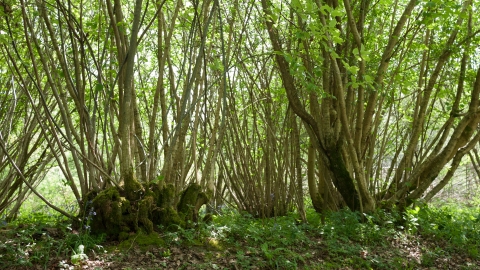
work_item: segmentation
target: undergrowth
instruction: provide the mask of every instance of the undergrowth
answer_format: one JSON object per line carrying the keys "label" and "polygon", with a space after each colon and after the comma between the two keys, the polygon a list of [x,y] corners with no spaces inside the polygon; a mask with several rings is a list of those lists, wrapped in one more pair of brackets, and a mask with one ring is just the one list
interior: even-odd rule
{"label": "undergrowth", "polygon": [[90,234],[88,230],[83,229],[79,231],[72,229],[71,224],[64,219],[57,216],[45,215],[41,213],[36,214],[21,217],[10,224],[5,224],[0,227],[0,269],[16,269],[20,267],[28,268],[34,266],[40,266],[44,269],[47,269],[51,263],[59,260],[63,258],[65,262],[70,256],[76,253],[81,245],[85,253],[104,252],[102,244],[105,239],[103,235],[94,236]]}
{"label": "undergrowth", "polygon": [[[178,248],[185,250],[203,249],[205,255],[202,264],[190,266],[200,269],[206,269],[218,266],[219,256],[210,256],[210,251],[219,252],[224,259],[239,269],[259,268],[264,269],[336,269],[340,268],[369,269],[416,269],[433,267],[440,268],[477,269],[480,265],[480,208],[450,206],[436,207],[424,205],[408,209],[404,214],[394,211],[378,210],[371,214],[362,214],[345,210],[325,214],[323,224],[319,215],[309,208],[307,212],[308,223],[302,223],[294,212],[287,216],[268,219],[257,219],[247,214],[231,209],[215,216],[212,223],[191,224],[190,228],[161,228],[163,232],[159,234],[162,251],[161,256],[165,258],[172,256],[171,249]],[[33,219],[19,219],[14,223],[0,226],[0,268],[13,268],[19,266],[41,266],[44,270],[62,261],[70,264],[69,258],[82,246],[89,257],[93,253],[105,252],[102,246],[104,240],[103,236],[92,236],[86,228],[79,232],[71,229],[70,225],[63,220],[52,220],[38,215]]]}

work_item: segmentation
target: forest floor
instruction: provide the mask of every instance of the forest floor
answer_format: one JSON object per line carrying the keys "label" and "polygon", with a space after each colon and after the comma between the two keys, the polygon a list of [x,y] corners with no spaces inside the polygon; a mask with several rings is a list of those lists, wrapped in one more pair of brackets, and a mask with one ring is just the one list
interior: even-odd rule
{"label": "forest floor", "polygon": [[[132,234],[128,240],[122,242],[105,240],[101,237],[79,232],[62,223],[55,226],[36,222],[0,227],[0,269],[480,269],[480,212],[476,209],[466,211],[448,209],[418,208],[401,215],[381,211],[371,216],[345,211],[329,214],[322,224],[315,213],[308,213],[308,223],[302,223],[294,216],[266,219],[255,219],[250,216],[231,212],[217,216],[212,224],[200,224],[190,229],[179,228],[175,231],[147,235],[140,233]],[[80,244],[85,249],[83,253],[79,248]],[[403,216],[402,221],[398,223],[398,218]]]}

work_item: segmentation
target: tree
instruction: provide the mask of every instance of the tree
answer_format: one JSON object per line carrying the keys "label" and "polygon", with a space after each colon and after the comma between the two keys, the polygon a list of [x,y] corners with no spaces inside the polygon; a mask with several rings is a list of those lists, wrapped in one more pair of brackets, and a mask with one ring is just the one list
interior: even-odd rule
{"label": "tree", "polygon": [[379,207],[405,207],[421,197],[429,200],[451,180],[466,154],[478,162],[471,152],[480,136],[476,128],[480,119],[477,113],[479,84],[478,50],[474,46],[478,41],[477,1],[393,1],[314,1],[304,0],[282,1],[138,1],[22,1],[3,1],[0,27],[1,61],[0,126],[4,158],[0,159],[1,173],[0,214],[12,210],[9,216],[13,219],[25,196],[32,192],[39,196],[35,186],[43,180],[47,168],[59,168],[80,209],[75,217],[54,205],[50,205],[77,222],[93,208],[98,214],[91,228],[120,238],[140,229],[151,231],[174,224],[184,226],[197,221],[199,208],[209,202],[209,212],[227,203],[256,217],[282,216],[296,207],[304,221],[304,192],[308,191],[314,208],[320,212],[348,207],[353,210],[367,212]]}
{"label": "tree", "polygon": [[[421,3],[417,1],[394,1],[392,13],[383,5],[374,5],[369,1],[358,1],[353,4],[346,0],[341,3],[334,1],[292,1],[289,10],[296,18],[285,23],[278,7],[268,0],[262,0],[262,8],[265,15],[265,23],[285,89],[292,109],[303,121],[313,143],[326,167],[328,175],[345,202],[352,210],[371,211],[376,207],[376,197],[382,206],[400,203],[403,208],[421,197],[446,164],[453,159],[452,174],[462,156],[474,146],[478,140],[474,130],[480,119],[476,112],[480,78],[469,80],[470,104],[468,112],[457,114],[464,90],[466,62],[472,52],[469,45],[478,32],[472,29],[472,10],[472,2],[442,4],[434,2]],[[445,123],[435,134],[433,140],[425,137],[425,132],[433,127],[427,117],[427,108],[433,109],[449,98],[439,99],[437,94],[443,92],[439,80],[440,73],[455,68],[446,66],[455,52],[453,47],[458,47],[463,54],[461,67],[453,72],[459,72],[458,88],[449,117],[436,119]],[[415,104],[414,111],[408,114],[414,120],[407,128],[397,129],[394,136],[409,139],[406,148],[397,148],[393,159],[378,151],[376,142],[381,140],[379,129],[387,130],[391,115],[385,121],[382,116],[389,105],[404,106],[407,102],[402,100],[404,95]],[[391,159],[391,169],[395,171],[393,177],[385,180],[389,188],[373,185],[375,178],[384,175],[374,175],[374,156]],[[415,76],[419,84],[403,84],[399,72],[407,72],[412,63],[419,76]],[[310,114],[302,101],[302,92],[309,94]],[[314,203],[323,204],[314,186],[311,195]],[[295,44],[295,50],[287,50],[282,46],[286,41]],[[379,20],[390,20],[390,28],[375,24]],[[294,28],[294,35],[285,35],[286,28]],[[461,26],[466,24],[468,31],[460,32]],[[388,35],[372,37],[378,33],[388,33]],[[420,62],[413,59],[421,54]],[[425,37],[418,36],[422,31],[426,33]],[[435,35],[431,34],[431,27],[435,28]],[[444,28],[432,26],[437,23]],[[379,57],[372,56],[373,50]],[[397,10],[403,6],[402,13]]]}
{"label": "tree", "polygon": [[[99,215],[92,227],[99,232],[106,231],[117,237],[122,233],[142,227],[151,232],[155,223],[167,226],[171,223],[182,225],[196,217],[198,209],[209,199],[203,188],[191,181],[192,157],[185,155],[189,141],[195,142],[195,130],[191,130],[190,119],[198,120],[199,98],[208,96],[209,88],[199,88],[207,78],[201,76],[207,36],[210,32],[210,21],[215,17],[217,4],[206,1],[203,6],[189,6],[186,12],[196,17],[190,22],[186,15],[182,18],[191,28],[178,26],[174,21],[166,28],[165,16],[177,17],[183,1],[176,1],[172,14],[165,1],[152,6],[150,2],[145,5],[138,1],[132,6],[121,1],[111,1],[83,4],[57,1],[53,3],[22,1],[13,8],[14,12],[3,18],[7,23],[4,50],[14,80],[29,97],[32,107],[26,110],[26,115],[37,120],[41,128],[39,141],[52,157],[39,160],[45,165],[60,167],[79,204],[79,218],[94,207]],[[189,38],[189,42],[183,49],[185,58],[172,60],[172,54],[181,51],[181,46],[174,49],[142,45],[142,41],[151,38],[147,33],[151,33],[168,46],[173,38]],[[156,108],[161,105],[162,129],[158,128],[157,123],[150,121],[149,140],[145,139],[144,124],[157,117],[158,111],[150,112],[142,108],[149,108],[153,98]],[[164,80],[163,71],[169,69],[170,95],[173,99],[163,99],[165,92],[162,86]],[[144,77],[154,65],[159,68],[159,77],[154,80]],[[165,152],[159,151],[158,135],[164,134]],[[151,62],[142,66],[157,49],[159,63]],[[15,185],[11,192],[22,192],[22,185]],[[182,61],[193,65],[174,67]],[[168,130],[172,117],[175,123],[173,130]],[[11,193],[3,200],[7,205],[12,197]],[[158,29],[149,28],[158,19]],[[156,168],[160,162],[164,163],[164,169]],[[25,177],[24,167],[18,169]],[[131,19],[133,23],[132,28],[127,27]],[[4,185],[11,185],[11,181],[4,181]],[[194,204],[194,210],[186,206]],[[158,88],[151,87],[156,81]]]}

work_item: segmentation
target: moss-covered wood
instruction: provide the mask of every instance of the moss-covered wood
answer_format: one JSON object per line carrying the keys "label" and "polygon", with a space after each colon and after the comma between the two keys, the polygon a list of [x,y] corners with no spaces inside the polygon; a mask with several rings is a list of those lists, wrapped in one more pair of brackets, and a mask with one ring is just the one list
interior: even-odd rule
{"label": "moss-covered wood", "polygon": [[134,232],[143,231],[148,234],[164,229],[174,229],[179,226],[184,227],[188,224],[198,221],[198,211],[200,207],[208,202],[208,196],[203,192],[198,184],[191,184],[181,193],[179,202],[176,206],[172,205],[175,197],[173,185],[167,185],[161,188],[157,185],[152,184],[148,188],[144,189],[140,183],[135,181],[130,181],[130,183],[134,182],[139,184],[136,189],[128,194],[124,191],[120,191],[115,187],[111,187],[97,194],[93,193],[88,196],[91,198],[91,206],[85,209],[85,216],[92,212],[96,215],[90,215],[88,221],[93,233],[103,233],[112,239],[126,239],[130,233]]}
{"label": "moss-covered wood", "polygon": [[196,222],[198,219],[198,212],[202,205],[206,204],[208,201],[208,197],[203,191],[202,193],[200,185],[193,183],[186,188],[183,192],[180,200],[177,206],[178,211],[180,215],[186,222],[191,221]]}
{"label": "moss-covered wood", "polygon": [[332,179],[333,183],[339,192],[342,196],[345,202],[352,211],[361,211],[361,204],[360,200],[359,195],[355,187],[354,180],[347,169],[339,148],[334,148],[327,151],[328,158],[330,162],[329,168],[332,173]]}

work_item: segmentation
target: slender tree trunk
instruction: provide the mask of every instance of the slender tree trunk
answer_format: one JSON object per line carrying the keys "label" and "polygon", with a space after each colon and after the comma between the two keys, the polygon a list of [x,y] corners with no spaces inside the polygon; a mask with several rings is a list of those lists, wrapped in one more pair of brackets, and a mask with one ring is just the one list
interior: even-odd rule
{"label": "slender tree trunk", "polygon": [[132,200],[138,199],[138,191],[141,187],[135,178],[133,164],[134,154],[132,151],[133,147],[132,142],[134,138],[134,127],[133,125],[135,101],[134,88],[134,82],[133,78],[134,74],[135,57],[137,50],[137,43],[142,7],[142,0],[135,0],[134,17],[131,31],[126,64],[126,68],[124,80],[123,97],[122,103],[120,107],[120,125],[121,149],[120,164],[121,172],[124,182],[127,199]]}

